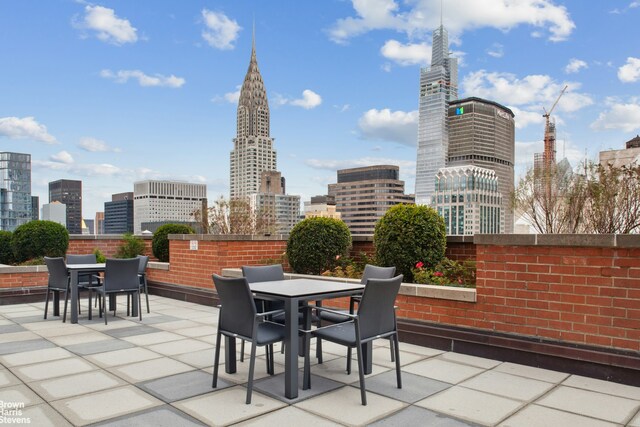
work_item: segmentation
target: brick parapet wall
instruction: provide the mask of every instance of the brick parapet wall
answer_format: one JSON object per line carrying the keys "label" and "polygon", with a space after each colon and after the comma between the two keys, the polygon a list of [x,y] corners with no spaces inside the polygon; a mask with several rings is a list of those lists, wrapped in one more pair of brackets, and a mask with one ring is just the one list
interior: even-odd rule
{"label": "brick parapet wall", "polygon": [[[118,249],[122,244],[122,235],[71,235],[69,241],[68,254],[84,254],[93,253],[94,249],[98,249],[107,257],[113,257]],[[145,244],[145,250],[144,254],[150,256],[152,260],[157,260],[153,256],[151,247],[152,243],[152,236],[141,236]]]}
{"label": "brick parapet wall", "polygon": [[[211,277],[212,273],[221,274],[223,268],[238,267],[242,265],[260,265],[275,261],[282,262],[282,258],[286,248],[286,240],[279,236],[269,237],[232,236],[182,235],[170,235],[170,267],[169,271],[153,269],[149,271],[149,280],[167,283],[178,284],[207,289],[214,289]],[[198,249],[191,250],[191,241],[197,241]],[[288,268],[286,262],[284,268]]]}

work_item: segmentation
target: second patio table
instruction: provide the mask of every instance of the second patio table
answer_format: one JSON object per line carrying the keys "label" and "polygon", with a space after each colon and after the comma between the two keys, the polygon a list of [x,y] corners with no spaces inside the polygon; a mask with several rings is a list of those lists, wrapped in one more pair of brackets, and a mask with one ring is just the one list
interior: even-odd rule
{"label": "second patio table", "polygon": [[[347,283],[313,279],[292,279],[276,281],[249,283],[250,289],[256,296],[270,299],[283,300],[285,304],[285,396],[290,399],[298,398],[298,310],[300,301],[315,301],[353,295],[363,293],[364,285],[357,283]],[[226,358],[229,371],[235,372],[235,342],[229,342],[226,346]],[[367,357],[369,364],[372,358]]]}

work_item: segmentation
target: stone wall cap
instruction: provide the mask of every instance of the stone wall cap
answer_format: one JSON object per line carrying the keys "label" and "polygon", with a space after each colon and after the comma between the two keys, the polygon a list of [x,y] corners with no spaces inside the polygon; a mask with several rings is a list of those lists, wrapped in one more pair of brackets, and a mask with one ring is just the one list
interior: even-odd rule
{"label": "stone wall cap", "polygon": [[475,245],[518,246],[539,246],[601,247],[640,248],[640,235],[632,234],[523,234],[476,234],[473,241]]}

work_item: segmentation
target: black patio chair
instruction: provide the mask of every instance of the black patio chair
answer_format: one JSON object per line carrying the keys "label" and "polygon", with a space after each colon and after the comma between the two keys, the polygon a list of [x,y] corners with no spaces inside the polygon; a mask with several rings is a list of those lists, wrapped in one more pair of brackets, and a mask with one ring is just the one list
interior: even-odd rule
{"label": "black patio chair", "polygon": [[[333,324],[336,324],[352,320],[346,314],[354,314],[355,304],[360,302],[362,295],[355,295],[350,298],[350,307],[348,312],[341,310],[335,310],[331,312],[322,311],[318,313],[321,326],[323,321]],[[369,279],[389,279],[394,277],[396,269],[395,267],[382,267],[366,264],[363,273],[360,283],[366,286]],[[390,347],[391,361],[394,361],[393,339],[390,339]]]}
{"label": "black patio chair", "polygon": [[[343,314],[351,320],[345,322],[323,327],[313,330],[305,331],[305,338],[308,346],[311,335],[347,347],[347,374],[351,373],[351,350],[356,347],[360,384],[362,405],[367,405],[362,350],[362,345],[380,338],[392,338],[394,342],[397,387],[402,388],[399,353],[397,324],[394,303],[404,276],[400,275],[390,279],[369,279],[363,294],[356,314]],[[304,381],[303,388],[309,388],[311,384],[309,353],[307,350],[304,361]],[[316,307],[318,311],[341,313],[322,307]]]}
{"label": "black patio chair", "polygon": [[63,322],[66,322],[67,308],[70,290],[70,279],[64,259],[61,257],[43,257],[49,273],[47,289],[44,312],[44,319],[47,319],[48,304],[51,292],[65,292],[65,300],[63,318]]}
{"label": "black patio chair", "polygon": [[[147,313],[150,313],[149,299],[148,292],[148,288],[146,274],[146,269],[148,264],[149,258],[148,256],[138,255],[139,265],[138,274],[140,285],[141,293],[143,289],[145,294],[146,300]],[[127,315],[129,315],[130,300],[130,296],[131,295],[127,294]]]}
{"label": "black patio chair", "polygon": [[221,337],[223,335],[248,341],[252,343],[247,389],[246,404],[251,403],[256,353],[256,347],[264,345],[267,356],[267,371],[270,375],[274,375],[273,344],[284,340],[285,334],[285,329],[283,325],[263,320],[271,316],[279,313],[283,310],[270,311],[258,313],[255,302],[246,278],[226,278],[213,274],[213,279],[220,301],[218,328],[216,343],[212,388],[217,387]]}
{"label": "black patio chair", "polygon": [[[139,262],[138,258],[131,258],[129,259],[107,259],[105,269],[104,279],[101,286],[90,288],[94,291],[101,295],[104,310],[105,326],[107,323],[107,316],[106,295],[111,294],[126,293],[131,295],[136,294],[138,301],[139,320],[142,321],[142,315],[140,291],[140,280],[138,276]],[[114,317],[116,313],[116,305],[114,308]],[[99,313],[102,315],[102,308]]]}
{"label": "black patio chair", "polygon": [[[281,264],[272,264],[274,265],[258,266],[242,266],[242,272],[248,283],[284,280],[284,272]],[[284,301],[275,301],[254,297],[254,301],[258,312],[264,312],[284,309]],[[284,325],[284,315],[280,315],[275,318],[267,319]],[[240,362],[244,361],[245,340],[242,340]]]}

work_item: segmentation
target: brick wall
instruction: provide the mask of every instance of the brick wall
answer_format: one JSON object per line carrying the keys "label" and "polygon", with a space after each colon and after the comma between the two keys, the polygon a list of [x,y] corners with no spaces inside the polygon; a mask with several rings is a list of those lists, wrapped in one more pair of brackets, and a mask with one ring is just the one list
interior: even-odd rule
{"label": "brick wall", "polygon": [[[264,264],[271,260],[281,260],[286,248],[286,241],[280,237],[253,238],[249,236],[235,236],[235,240],[229,239],[224,236],[185,235],[178,239],[170,239],[170,271],[149,270],[149,280],[167,283],[187,285],[200,288],[213,289],[211,274],[220,274],[223,268],[239,267],[243,265],[259,265]],[[198,250],[190,250],[190,240],[198,239]]]}
{"label": "brick wall", "polygon": [[[87,254],[92,253],[97,248],[107,257],[113,257],[122,242],[121,236],[117,235],[92,235],[88,236],[82,235],[70,235],[69,246],[67,252],[69,254]],[[153,257],[151,246],[152,244],[152,238],[149,236],[145,236],[141,238],[144,240],[146,249],[144,254],[150,256],[154,260],[158,260]]]}

